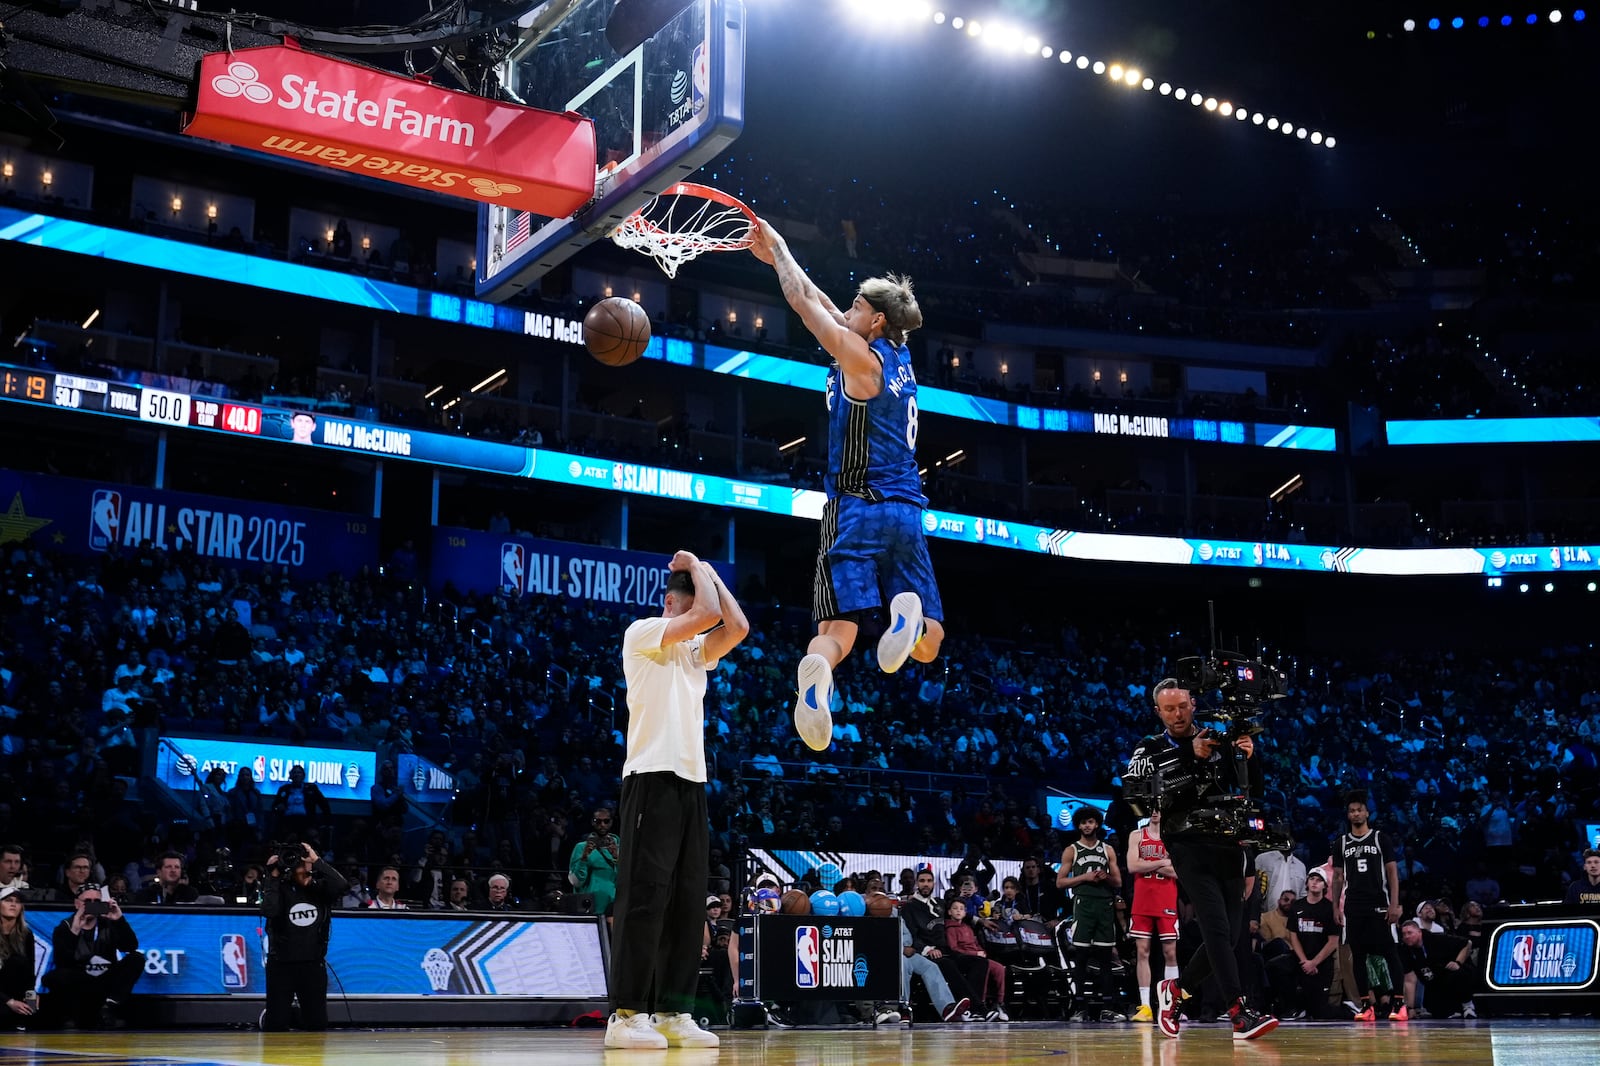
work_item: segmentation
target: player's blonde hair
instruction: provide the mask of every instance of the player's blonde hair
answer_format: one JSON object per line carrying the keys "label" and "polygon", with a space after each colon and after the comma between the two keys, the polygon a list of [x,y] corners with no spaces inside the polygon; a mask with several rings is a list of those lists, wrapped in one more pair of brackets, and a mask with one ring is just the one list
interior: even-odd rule
{"label": "player's blonde hair", "polygon": [[902,275],[890,274],[886,276],[866,279],[857,291],[876,310],[885,315],[886,320],[885,337],[897,346],[905,345],[908,334],[923,325],[923,317],[914,295],[911,279]]}

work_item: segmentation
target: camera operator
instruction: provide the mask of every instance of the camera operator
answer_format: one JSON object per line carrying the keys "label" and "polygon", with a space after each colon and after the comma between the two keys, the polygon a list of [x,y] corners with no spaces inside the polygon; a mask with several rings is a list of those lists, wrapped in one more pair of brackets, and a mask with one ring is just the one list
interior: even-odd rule
{"label": "camera operator", "polygon": [[268,931],[266,970],[266,1008],[261,1019],[264,1031],[282,1031],[291,1027],[293,1002],[299,998],[301,1029],[321,1031],[327,1028],[327,988],[326,959],[332,912],[346,891],[347,881],[306,843],[282,845],[268,863],[261,904]]}
{"label": "camera operator", "polygon": [[[1177,980],[1165,979],[1158,986],[1157,1024],[1164,1035],[1175,1038],[1179,1035],[1181,1001],[1196,990],[1208,975],[1215,975],[1237,1039],[1254,1039],[1276,1028],[1278,1019],[1256,1012],[1245,1001],[1235,951],[1244,923],[1247,853],[1235,836],[1225,836],[1207,825],[1190,825],[1190,817],[1201,804],[1205,788],[1197,783],[1237,774],[1239,760],[1243,761],[1251,794],[1260,794],[1262,775],[1251,736],[1238,734],[1231,742],[1214,730],[1198,728],[1194,720],[1195,707],[1189,689],[1174,677],[1158,681],[1153,690],[1154,707],[1165,729],[1138,744],[1125,774],[1125,784],[1161,776],[1177,781],[1187,778],[1194,787],[1175,787],[1161,796],[1162,834],[1180,885],[1193,906],[1203,942]],[[1226,789],[1237,793],[1237,785],[1230,782]]]}
{"label": "camera operator", "polygon": [[49,1006],[62,1020],[82,1028],[121,1028],[125,1023],[119,1013],[144,970],[145,956],[138,951],[138,938],[115,899],[105,899],[99,885],[86,883],[75,898],[73,915],[59,922],[52,935],[53,968],[43,979],[51,994]]}

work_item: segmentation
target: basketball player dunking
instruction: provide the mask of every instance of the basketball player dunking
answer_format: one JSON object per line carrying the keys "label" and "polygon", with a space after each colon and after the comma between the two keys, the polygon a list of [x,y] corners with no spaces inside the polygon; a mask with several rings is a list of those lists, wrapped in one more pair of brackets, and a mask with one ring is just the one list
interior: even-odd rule
{"label": "basketball player dunking", "polygon": [[880,669],[893,674],[909,658],[932,663],[943,640],[942,607],[923,532],[922,515],[927,505],[914,455],[918,428],[917,388],[906,343],[907,334],[923,323],[909,280],[893,275],[864,280],[848,310],[841,312],[804,273],[775,229],[762,220],[751,252],[776,270],[785,298],[833,361],[825,388],[829,419],[829,455],[812,612],[819,628],[799,666],[795,726],[804,743],[818,752],[831,746],[833,670],[853,650],[861,614],[880,609],[889,596],[890,620],[876,650]]}

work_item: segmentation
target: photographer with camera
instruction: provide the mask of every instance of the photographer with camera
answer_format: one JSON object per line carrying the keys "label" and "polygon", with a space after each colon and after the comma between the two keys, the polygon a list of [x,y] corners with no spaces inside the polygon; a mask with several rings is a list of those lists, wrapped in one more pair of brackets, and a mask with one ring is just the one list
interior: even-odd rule
{"label": "photographer with camera", "polygon": [[138,951],[138,938],[115,899],[105,899],[101,887],[91,882],[84,885],[75,898],[73,916],[62,920],[52,933],[53,969],[46,974],[43,981],[51,993],[50,1008],[60,1021],[85,1029],[122,1027],[125,1023],[119,1014],[144,970],[145,956]]}
{"label": "photographer with camera", "polygon": [[279,844],[268,864],[261,905],[268,932],[266,968],[266,1006],[262,1016],[263,1031],[282,1031],[292,1027],[292,1004],[299,999],[301,1029],[319,1031],[328,1028],[326,959],[332,912],[344,895],[348,882],[306,843]]}
{"label": "photographer with camera", "polygon": [[1257,1012],[1245,1002],[1235,949],[1243,927],[1248,853],[1225,819],[1214,817],[1210,804],[1215,794],[1259,794],[1264,780],[1252,737],[1242,729],[1225,734],[1196,726],[1195,707],[1187,682],[1168,677],[1155,684],[1152,698],[1165,731],[1146,738],[1136,749],[1124,775],[1124,793],[1140,815],[1158,808],[1162,814],[1162,836],[1180,885],[1193,906],[1203,942],[1177,980],[1165,979],[1157,987],[1157,1023],[1164,1036],[1179,1036],[1181,1002],[1209,975],[1215,975],[1237,1040],[1252,1040],[1276,1028],[1278,1019]]}
{"label": "photographer with camera", "polygon": [[616,875],[620,854],[620,840],[612,831],[614,819],[613,811],[607,807],[600,807],[594,811],[592,818],[592,830],[583,841],[574,846],[569,864],[568,877],[575,893],[590,893],[594,899],[593,914],[609,915],[612,909],[616,892]]}

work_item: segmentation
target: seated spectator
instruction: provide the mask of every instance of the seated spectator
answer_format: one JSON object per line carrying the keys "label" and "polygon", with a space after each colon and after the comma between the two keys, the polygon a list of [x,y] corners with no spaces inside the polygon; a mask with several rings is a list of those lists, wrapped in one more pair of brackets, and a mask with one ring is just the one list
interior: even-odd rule
{"label": "seated spectator", "polygon": [[0,885],[0,1001],[5,1006],[0,1012],[0,1027],[8,1030],[29,1028],[35,1019],[38,1008],[35,971],[36,953],[34,936],[25,919],[25,905],[20,889],[14,884]]}
{"label": "seated spectator", "polygon": [[1591,848],[1584,851],[1582,874],[1569,884],[1565,896],[1565,903],[1600,909],[1600,849]]}
{"label": "seated spectator", "polygon": [[21,877],[24,861],[24,851],[19,845],[0,845],[0,891],[11,887],[19,891],[29,889],[29,883]]}
{"label": "seated spectator", "polygon": [[346,891],[337,906],[346,909],[362,909],[370,906],[372,894],[366,883],[365,871],[359,864],[351,863],[346,866],[343,872],[347,883]]}
{"label": "seated spectator", "polygon": [[473,909],[470,899],[471,890],[470,885],[466,878],[456,877],[450,883],[448,897],[443,909],[454,911],[468,911]]}
{"label": "seated spectator", "polygon": [[73,915],[58,923],[52,935],[53,969],[44,975],[50,1013],[62,1023],[80,1028],[122,1028],[126,1023],[121,1012],[126,1008],[133,988],[143,972],[146,957],[138,951],[138,937],[116,901],[104,899],[99,885],[89,883],[76,895]]}
{"label": "seated spectator", "polygon": [[154,883],[137,892],[133,902],[142,905],[168,905],[195,902],[198,895],[194,888],[185,881],[184,858],[180,852],[168,851],[162,855]]}
{"label": "seated spectator", "polygon": [[1405,973],[1405,996],[1414,1009],[1425,1006],[1430,1016],[1443,1018],[1476,1017],[1472,1002],[1474,973],[1470,967],[1471,945],[1467,939],[1449,934],[1427,932],[1414,920],[1406,920],[1400,927],[1400,954]]}
{"label": "seated spectator", "polygon": [[971,926],[966,922],[967,914],[966,905],[960,897],[947,903],[945,923],[945,936],[951,954],[962,969],[969,985],[975,989],[983,988],[985,1021],[1010,1021],[1004,1010],[1006,987],[1006,971],[1004,966],[988,958],[987,954],[980,946]]}
{"label": "seated spectator", "polygon": [[90,883],[94,864],[93,857],[86,852],[79,851],[71,855],[64,866],[62,884],[54,893],[53,902],[70,903],[75,900],[86,884]]}
{"label": "seated spectator", "polygon": [[484,910],[500,912],[512,912],[522,910],[520,902],[511,895],[510,890],[511,883],[509,877],[502,873],[497,873],[488,878]]}
{"label": "seated spectator", "polygon": [[398,896],[400,888],[400,872],[395,866],[385,866],[380,871],[374,885],[375,891],[367,904],[368,908],[378,910],[396,910],[409,909],[408,904]]}
{"label": "seated spectator", "polygon": [[902,1002],[909,1005],[911,1001],[910,980],[914,976],[921,980],[934,1009],[944,1022],[961,1022],[969,1017],[970,999],[964,997],[957,1000],[952,994],[949,985],[937,964],[914,946],[910,927],[902,919],[900,923],[902,950],[904,961],[902,968]]}

